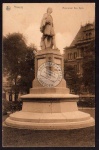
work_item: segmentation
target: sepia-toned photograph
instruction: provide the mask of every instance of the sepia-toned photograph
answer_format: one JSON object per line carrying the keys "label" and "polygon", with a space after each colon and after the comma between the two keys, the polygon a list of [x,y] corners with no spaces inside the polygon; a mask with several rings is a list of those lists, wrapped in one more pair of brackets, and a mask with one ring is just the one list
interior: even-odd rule
{"label": "sepia-toned photograph", "polygon": [[2,75],[2,147],[95,147],[95,3],[3,3],[2,6]]}

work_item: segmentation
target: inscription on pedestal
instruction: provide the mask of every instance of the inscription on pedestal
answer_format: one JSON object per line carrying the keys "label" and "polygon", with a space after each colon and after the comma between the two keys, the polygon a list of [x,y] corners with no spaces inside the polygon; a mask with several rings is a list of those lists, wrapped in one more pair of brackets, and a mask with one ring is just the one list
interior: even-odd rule
{"label": "inscription on pedestal", "polygon": [[45,62],[47,63],[43,63],[38,69],[37,76],[37,78],[40,83],[41,84],[45,87],[55,87],[56,86],[61,82],[62,78],[62,73],[61,66],[56,64],[52,62]]}

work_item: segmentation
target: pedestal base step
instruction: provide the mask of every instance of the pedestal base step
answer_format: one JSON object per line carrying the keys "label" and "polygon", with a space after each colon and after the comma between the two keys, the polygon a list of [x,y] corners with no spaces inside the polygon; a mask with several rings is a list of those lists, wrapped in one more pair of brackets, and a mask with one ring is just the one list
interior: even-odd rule
{"label": "pedestal base step", "polygon": [[22,129],[26,129],[41,130],[65,130],[74,129],[83,128],[87,127],[94,126],[94,120],[89,114],[79,111],[70,112],[58,113],[40,113],[26,112],[20,111],[15,113],[14,113],[9,116],[11,117],[9,117],[5,120],[5,124],[8,126]]}

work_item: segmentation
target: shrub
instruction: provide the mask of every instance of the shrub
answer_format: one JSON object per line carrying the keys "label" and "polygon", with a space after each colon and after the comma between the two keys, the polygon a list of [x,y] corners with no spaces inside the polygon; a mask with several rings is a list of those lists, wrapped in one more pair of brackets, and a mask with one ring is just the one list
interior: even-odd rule
{"label": "shrub", "polygon": [[6,112],[10,110],[10,106],[8,101],[4,99],[2,101],[2,111],[3,115],[6,115],[8,113]]}
{"label": "shrub", "polygon": [[6,112],[10,111],[12,112],[19,111],[22,109],[22,101],[8,101],[4,99],[3,98],[3,102],[2,105],[3,103],[2,109],[3,107],[3,114],[6,114],[4,112],[8,113]]}
{"label": "shrub", "polygon": [[95,98],[93,98],[87,97],[89,98],[85,97],[87,98],[80,98],[77,104],[78,104],[79,107],[95,107]]}

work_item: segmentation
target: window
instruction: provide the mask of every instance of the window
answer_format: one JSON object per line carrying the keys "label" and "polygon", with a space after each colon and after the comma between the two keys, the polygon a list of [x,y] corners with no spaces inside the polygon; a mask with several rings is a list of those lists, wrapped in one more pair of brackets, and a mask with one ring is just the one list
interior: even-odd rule
{"label": "window", "polygon": [[91,32],[87,33],[86,34],[86,38],[91,38],[92,34]]}
{"label": "window", "polygon": [[77,73],[77,65],[74,65],[75,70]]}
{"label": "window", "polygon": [[75,52],[74,55],[74,59],[78,58],[77,57],[77,52]]}
{"label": "window", "polygon": [[81,51],[81,57],[83,57],[83,51]]}
{"label": "window", "polygon": [[72,60],[73,55],[71,54],[73,53],[68,53],[68,60]]}
{"label": "window", "polygon": [[14,97],[15,102],[18,98],[18,94],[15,94]]}
{"label": "window", "polygon": [[86,39],[88,39],[88,33],[86,33]]}
{"label": "window", "polygon": [[9,101],[12,101],[12,93],[10,93],[9,96]]}
{"label": "window", "polygon": [[70,59],[72,59],[72,53],[70,53]]}
{"label": "window", "polygon": [[92,34],[92,33],[90,31],[89,36],[90,39]]}
{"label": "window", "polygon": [[79,67],[80,64],[78,62],[77,67],[77,71],[79,74],[79,69],[80,65]]}
{"label": "window", "polygon": [[70,56],[68,52],[68,61],[70,58]]}

